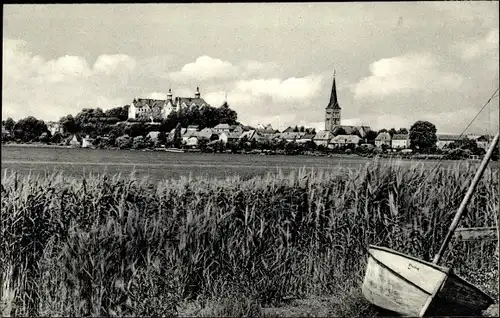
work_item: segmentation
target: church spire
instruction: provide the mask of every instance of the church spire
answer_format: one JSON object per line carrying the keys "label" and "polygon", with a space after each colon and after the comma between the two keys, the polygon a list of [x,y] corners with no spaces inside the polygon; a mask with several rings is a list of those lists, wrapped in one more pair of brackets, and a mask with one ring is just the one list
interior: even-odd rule
{"label": "church spire", "polygon": [[327,108],[334,109],[340,109],[340,107],[338,103],[336,90],[336,86],[335,71],[334,72],[333,83],[331,93],[330,100],[328,105]]}

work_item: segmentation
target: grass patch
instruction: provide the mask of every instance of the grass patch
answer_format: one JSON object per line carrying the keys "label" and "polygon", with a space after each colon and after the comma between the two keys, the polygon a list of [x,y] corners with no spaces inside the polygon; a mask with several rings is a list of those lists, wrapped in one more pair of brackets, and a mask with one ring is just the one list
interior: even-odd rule
{"label": "grass patch", "polygon": [[[383,163],[374,160],[359,171],[341,167],[328,172],[302,169],[286,175],[277,173],[242,181],[237,177],[224,179],[182,178],[155,183],[128,177],[97,175],[81,179],[67,179],[57,174],[20,178],[15,174],[4,176],[2,183],[1,230],[2,314],[21,316],[103,316],[114,315],[165,316],[178,314],[181,302],[208,299],[218,302],[209,315],[261,315],[260,308],[277,306],[287,297],[303,298],[313,295],[332,295],[338,300],[337,315],[363,315],[365,308],[358,292],[364,272],[367,244],[386,246],[429,261],[435,254],[475,172],[475,167],[465,164],[429,172],[421,164],[403,168],[395,162]],[[498,276],[482,277],[480,273],[496,273],[495,242],[453,243],[443,262],[473,283],[483,282],[491,296],[497,297]],[[493,171],[488,169],[479,184],[460,226],[494,226],[498,205],[498,181]]]}

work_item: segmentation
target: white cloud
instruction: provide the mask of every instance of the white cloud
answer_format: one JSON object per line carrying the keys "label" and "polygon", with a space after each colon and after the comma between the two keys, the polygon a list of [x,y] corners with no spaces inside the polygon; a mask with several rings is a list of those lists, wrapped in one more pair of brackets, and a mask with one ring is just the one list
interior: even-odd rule
{"label": "white cloud", "polygon": [[102,78],[96,76],[83,57],[67,55],[47,61],[41,57],[32,53],[27,42],[8,39],[3,39],[4,49],[4,55],[3,59],[4,67],[2,89],[2,115],[9,116],[18,119],[31,115],[46,120],[56,120],[67,114],[75,114],[85,107],[95,108],[99,107],[104,109],[124,105],[123,95],[116,92],[121,89],[114,89],[115,81],[106,81]]}
{"label": "white cloud", "polygon": [[454,50],[458,52],[462,59],[467,61],[473,59],[478,58],[485,55],[495,55],[498,62],[499,36],[499,28],[494,28],[487,34],[483,37],[472,42],[462,42],[453,46]]}
{"label": "white cloud", "polygon": [[443,71],[439,70],[436,60],[429,54],[408,54],[397,57],[382,59],[371,64],[370,66],[371,76],[363,78],[357,83],[351,86],[356,98],[371,97],[383,97],[394,94],[409,93],[420,91],[433,92],[449,89],[456,89],[462,84],[463,80],[462,76],[456,73]]}
{"label": "white cloud", "polygon": [[45,62],[40,56],[33,56],[29,51],[28,44],[26,41],[7,38],[3,40],[3,79],[9,78],[15,80],[23,79],[23,78],[36,76],[39,69]]}
{"label": "white cloud", "polygon": [[166,100],[167,96],[165,93],[162,93],[154,92],[149,95],[149,98],[153,99],[162,100]]}
{"label": "white cloud", "polygon": [[238,64],[243,68],[242,77],[256,76],[256,75],[261,77],[265,75],[271,75],[275,73],[278,69],[278,64],[274,62],[262,62],[254,60],[246,60]]}
{"label": "white cloud", "polygon": [[93,67],[94,72],[101,73],[108,75],[112,74],[116,70],[122,67],[130,71],[134,70],[136,63],[135,59],[127,55],[123,54],[116,54],[112,55],[100,55],[97,59]]}
{"label": "white cloud", "polygon": [[316,95],[320,90],[322,86],[322,82],[323,78],[320,76],[312,75],[301,78],[290,78],[283,80],[277,78],[269,79],[258,79],[239,81],[236,84],[237,91],[244,93],[248,93],[254,96],[267,96],[280,101],[298,100],[302,100],[310,98]]}
{"label": "white cloud", "polygon": [[66,56],[58,58],[57,60],[51,60],[43,64],[41,64],[38,70],[39,75],[45,80],[52,82],[60,82],[71,79],[77,77],[86,77],[91,75],[91,71],[87,63],[83,58],[76,56],[70,56],[66,55]]}
{"label": "white cloud", "polygon": [[230,78],[237,76],[239,71],[238,67],[235,66],[229,62],[214,58],[204,55],[205,56],[198,57],[195,62],[184,65],[180,71],[171,73],[170,76],[173,80],[182,82],[191,79],[195,79],[201,81],[209,80],[213,79]]}

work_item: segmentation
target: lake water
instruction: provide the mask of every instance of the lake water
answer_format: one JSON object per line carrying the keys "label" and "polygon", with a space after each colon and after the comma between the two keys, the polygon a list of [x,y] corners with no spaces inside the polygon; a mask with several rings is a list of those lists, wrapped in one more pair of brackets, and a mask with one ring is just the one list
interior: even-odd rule
{"label": "lake water", "polygon": [[[137,177],[147,176],[151,181],[156,181],[190,175],[195,176],[222,177],[238,175],[245,179],[256,175],[263,175],[269,172],[276,172],[279,168],[285,173],[295,169],[306,168],[312,168],[316,170],[327,170],[334,169],[341,165],[357,170],[371,160],[353,155],[340,157],[288,156],[280,155],[264,156],[258,155],[228,154],[190,153],[178,153],[126,150],[70,149],[66,148],[45,148],[2,146],[1,161],[2,175],[14,170],[23,175],[29,174],[36,175],[61,171],[67,176],[77,177],[90,174],[103,173],[110,175],[118,173],[125,175],[130,174],[134,169]],[[430,169],[435,165],[436,161],[424,161],[425,166]],[[450,161],[444,161],[440,164],[445,167],[455,163]],[[415,162],[401,161],[400,164],[410,165]]]}

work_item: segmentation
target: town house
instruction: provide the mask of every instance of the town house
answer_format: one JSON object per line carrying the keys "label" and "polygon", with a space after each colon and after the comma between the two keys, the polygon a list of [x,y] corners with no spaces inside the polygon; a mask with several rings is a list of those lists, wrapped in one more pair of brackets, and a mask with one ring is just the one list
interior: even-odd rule
{"label": "town house", "polygon": [[354,146],[358,145],[361,140],[360,136],[354,135],[339,135],[332,138],[331,143],[337,148],[341,148],[346,147],[350,145],[354,145]]}
{"label": "town house", "polygon": [[313,139],[317,146],[323,146],[327,147],[330,141],[333,137],[333,135],[330,131],[324,130],[322,130],[317,132]]}
{"label": "town house", "polygon": [[410,143],[409,134],[394,134],[391,141],[393,150],[394,149],[406,149],[410,147]]}
{"label": "town house", "polygon": [[382,148],[383,145],[387,146],[389,149],[391,146],[391,137],[389,133],[385,132],[380,132],[375,139],[375,146],[379,148]]}

